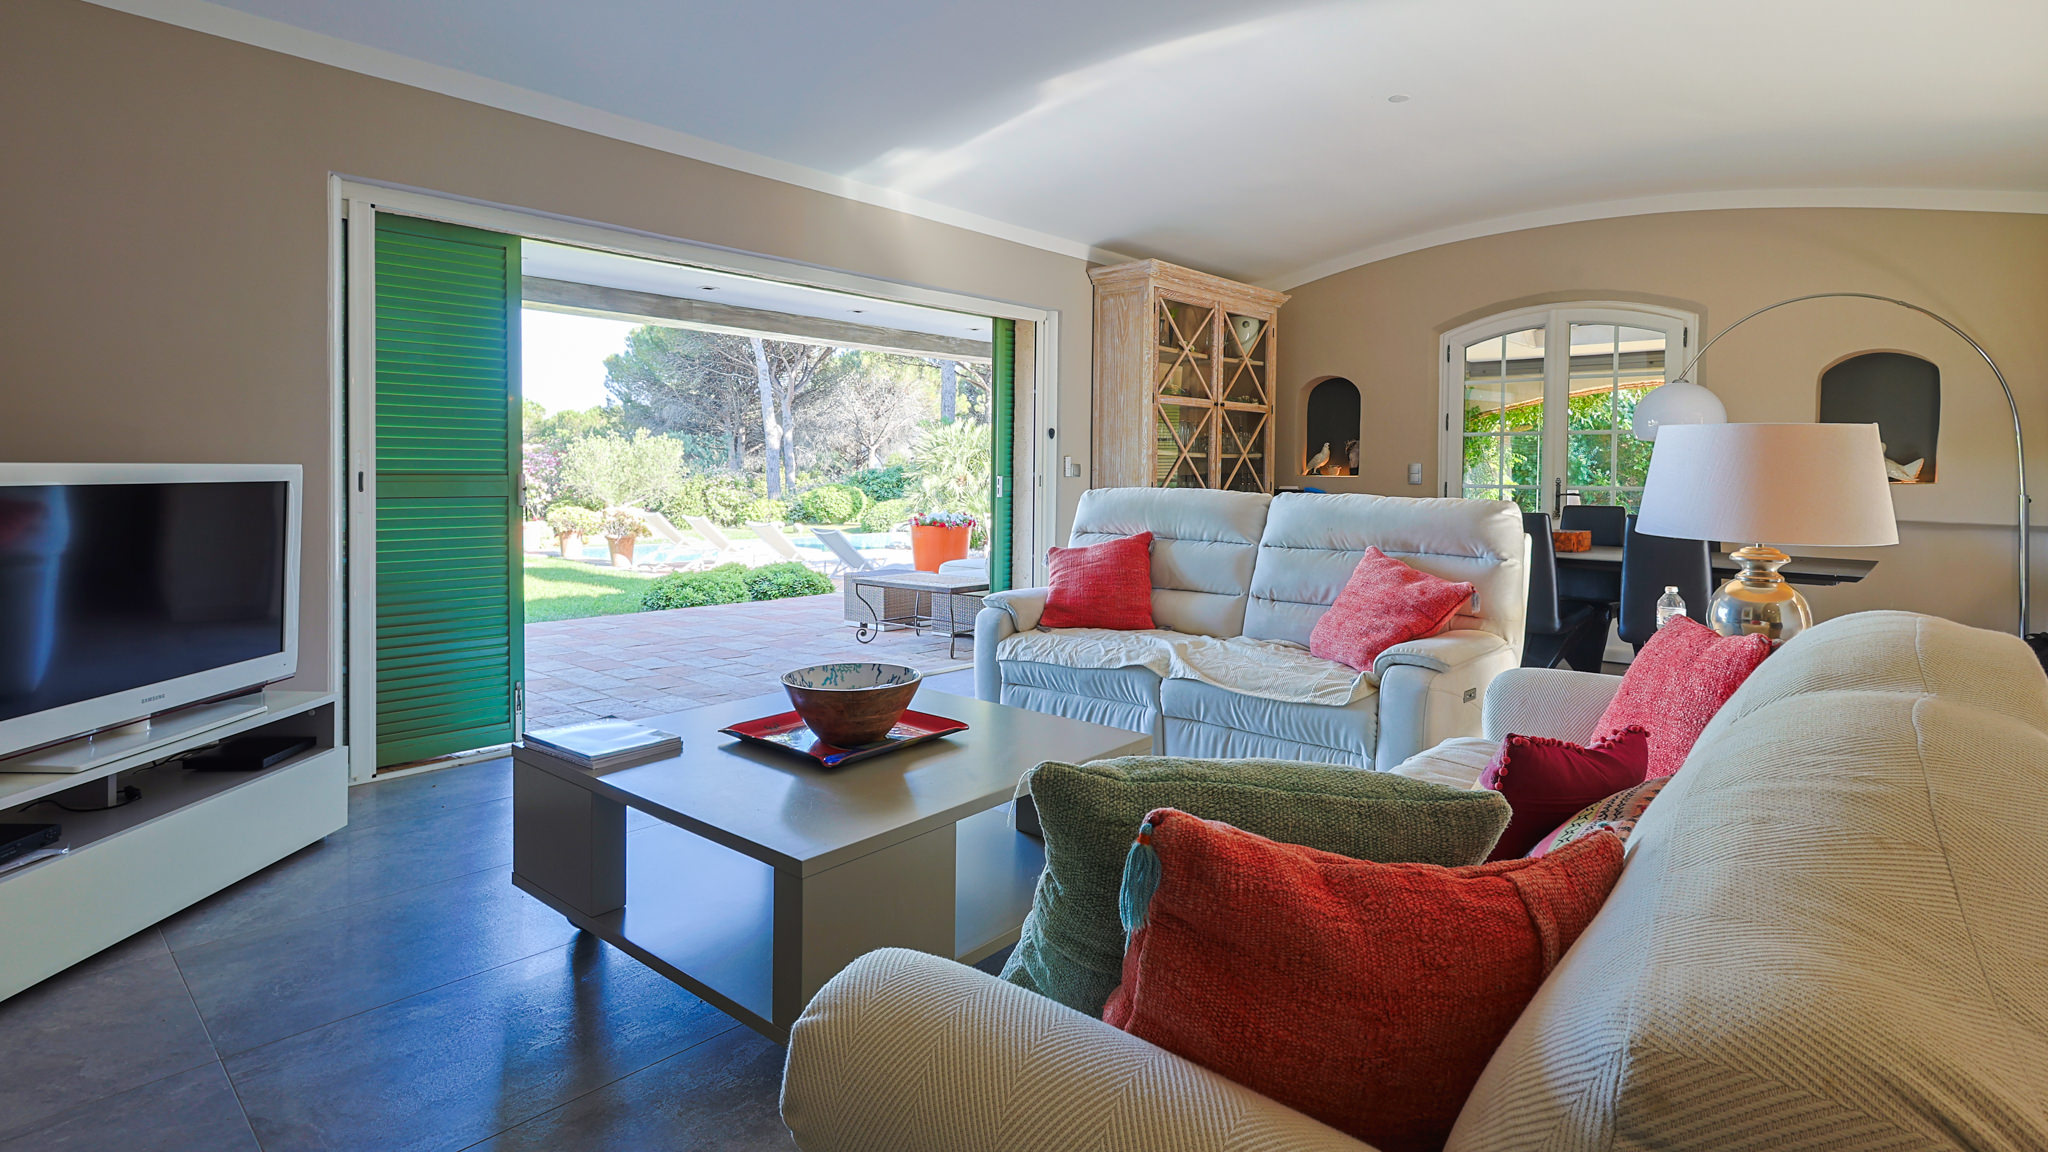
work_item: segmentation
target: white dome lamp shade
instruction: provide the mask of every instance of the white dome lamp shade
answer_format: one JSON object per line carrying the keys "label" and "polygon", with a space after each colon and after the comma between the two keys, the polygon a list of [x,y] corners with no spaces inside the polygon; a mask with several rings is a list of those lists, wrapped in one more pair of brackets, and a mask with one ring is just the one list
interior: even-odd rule
{"label": "white dome lamp shade", "polygon": [[1716,394],[1700,385],[1681,379],[1667,383],[1651,391],[1637,402],[1631,420],[1631,433],[1637,440],[1656,441],[1659,428],[1668,425],[1722,424],[1727,422],[1725,406]]}

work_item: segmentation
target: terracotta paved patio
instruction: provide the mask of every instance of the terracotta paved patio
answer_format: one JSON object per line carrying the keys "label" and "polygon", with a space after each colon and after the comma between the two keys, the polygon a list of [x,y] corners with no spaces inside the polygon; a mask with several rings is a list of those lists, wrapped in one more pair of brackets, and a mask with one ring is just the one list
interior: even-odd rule
{"label": "terracotta paved patio", "polygon": [[[960,659],[949,658],[945,636],[929,632],[920,638],[907,630],[886,632],[862,645],[843,619],[843,597],[835,594],[530,624],[526,626],[527,728],[536,729],[607,717],[634,719],[677,711],[721,700],[778,692],[780,674],[798,666],[841,660],[882,660],[909,664],[930,675],[971,666],[970,640],[960,639]],[[966,676],[948,677],[945,690],[972,694]]]}

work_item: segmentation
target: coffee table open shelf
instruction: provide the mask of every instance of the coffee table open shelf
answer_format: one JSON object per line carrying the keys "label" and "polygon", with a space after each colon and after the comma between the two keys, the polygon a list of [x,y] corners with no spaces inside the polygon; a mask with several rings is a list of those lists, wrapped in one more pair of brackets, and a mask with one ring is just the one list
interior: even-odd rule
{"label": "coffee table open shelf", "polygon": [[[782,695],[729,702],[646,721],[683,736],[683,752],[675,758],[601,774],[588,773],[524,748],[515,753],[514,884],[563,915],[778,1043],[812,994],[848,962],[874,948],[901,945],[973,963],[1015,942],[1044,859],[1039,844],[1009,827],[1010,798],[1018,776],[1043,759],[1082,761],[1149,751],[1149,736],[927,690],[911,706],[969,723],[968,732],[829,771],[786,752],[739,742],[716,729],[787,707]],[[627,806],[653,816],[657,823],[626,832]]]}

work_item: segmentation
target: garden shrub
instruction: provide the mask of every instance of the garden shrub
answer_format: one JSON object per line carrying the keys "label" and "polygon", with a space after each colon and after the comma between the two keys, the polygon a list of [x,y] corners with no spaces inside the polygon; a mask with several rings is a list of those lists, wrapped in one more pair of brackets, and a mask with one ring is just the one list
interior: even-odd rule
{"label": "garden shrub", "polygon": [[670,573],[650,582],[642,595],[642,610],[653,611],[746,601],[749,597],[747,579],[749,571],[745,565],[733,561],[705,571]]}
{"label": "garden shrub", "polygon": [[745,576],[747,598],[756,601],[825,594],[834,591],[834,585],[830,579],[796,561],[784,561],[754,569]]}
{"label": "garden shrub", "polygon": [[673,519],[695,515],[705,516],[716,524],[729,527],[745,524],[747,507],[761,495],[760,491],[739,478],[725,475],[691,477],[684,481],[675,493],[656,509]]}
{"label": "garden shrub", "polygon": [[853,520],[866,506],[868,499],[860,489],[847,484],[827,484],[814,488],[803,494],[797,506],[798,519],[807,523],[838,524]]}
{"label": "garden shrub", "polygon": [[860,532],[886,532],[896,529],[911,515],[913,504],[912,500],[899,498],[884,501],[874,504],[860,514],[856,526]]}
{"label": "garden shrub", "polygon": [[744,507],[741,523],[765,522],[776,523],[784,523],[790,520],[790,510],[786,501],[770,498],[763,498],[752,501]]}
{"label": "garden shrub", "polygon": [[546,509],[545,518],[549,530],[558,537],[571,534],[587,538],[596,536],[604,519],[598,511],[570,503],[557,503]]}
{"label": "garden shrub", "polygon": [[914,483],[902,464],[885,467],[864,469],[848,477],[847,483],[859,489],[875,503],[903,498],[909,495]]}

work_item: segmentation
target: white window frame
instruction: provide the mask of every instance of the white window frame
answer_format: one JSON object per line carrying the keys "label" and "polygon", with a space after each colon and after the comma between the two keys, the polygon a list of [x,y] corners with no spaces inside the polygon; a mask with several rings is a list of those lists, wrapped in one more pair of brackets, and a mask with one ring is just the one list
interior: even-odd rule
{"label": "white window frame", "polygon": [[[1570,375],[1568,343],[1571,324],[1616,324],[1663,331],[1667,339],[1667,371],[1677,371],[1691,355],[1699,328],[1698,313],[1646,304],[1621,301],[1579,301],[1523,308],[1492,315],[1446,332],[1440,337],[1439,476],[1442,496],[1462,496],[1465,433],[1463,423],[1464,373],[1463,349],[1472,344],[1518,331],[1541,327],[1545,331],[1544,396],[1546,419],[1542,434],[1541,477],[1543,507],[1555,517],[1562,514],[1568,448],[1567,431],[1561,423],[1554,431],[1547,414],[1562,411],[1569,393]],[[1562,356],[1551,354],[1555,349],[1567,349]]]}

